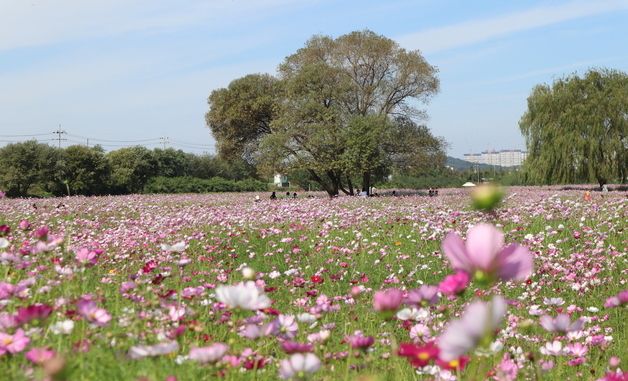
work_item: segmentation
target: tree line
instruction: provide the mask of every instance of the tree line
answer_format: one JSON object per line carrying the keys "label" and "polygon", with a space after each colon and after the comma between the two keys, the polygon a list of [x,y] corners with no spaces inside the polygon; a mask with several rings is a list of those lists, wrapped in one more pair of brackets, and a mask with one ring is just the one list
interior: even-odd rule
{"label": "tree line", "polygon": [[[438,70],[426,61],[418,50],[407,51],[390,39],[365,29],[337,37],[313,36],[303,47],[283,60],[276,75],[252,74],[234,80],[225,88],[214,90],[208,98],[209,110],[206,115],[206,122],[216,140],[219,156],[228,159],[242,159],[264,173],[291,173],[302,181],[324,189],[332,196],[340,193],[353,194],[355,187],[367,192],[372,184],[382,182],[390,175],[408,180],[412,184],[425,182],[412,180],[440,171],[441,177],[452,177],[444,171],[446,141],[432,134],[423,123],[427,113],[421,108],[439,91]],[[609,69],[591,69],[584,76],[572,75],[556,80],[552,85],[542,84],[535,87],[528,99],[528,108],[518,124],[526,141],[528,157],[521,174],[509,178],[509,182],[529,184],[597,183],[601,186],[613,182],[625,183],[628,175],[628,77],[625,72]]]}
{"label": "tree line", "polygon": [[58,148],[33,141],[19,143],[14,143],[0,148],[0,187],[9,197],[42,196],[126,194],[133,193],[166,193],[205,191],[244,191],[265,190],[268,184],[255,178],[255,169],[242,160],[227,161],[211,155],[197,155],[173,149],[149,149],[142,146],[128,147],[106,152],[100,146],[90,147],[76,145],[65,148]]}

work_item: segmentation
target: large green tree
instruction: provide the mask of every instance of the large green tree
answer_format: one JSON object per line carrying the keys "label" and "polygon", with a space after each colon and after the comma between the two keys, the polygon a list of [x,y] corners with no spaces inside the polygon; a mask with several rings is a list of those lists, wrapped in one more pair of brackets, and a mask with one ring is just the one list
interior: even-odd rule
{"label": "large green tree", "polygon": [[116,193],[140,193],[150,178],[157,175],[158,171],[159,165],[152,151],[142,146],[137,146],[133,147],[123,148],[108,153],[107,157],[111,166],[112,190]]}
{"label": "large green tree", "polygon": [[89,147],[78,145],[74,145],[68,147],[61,151],[62,162],[61,162],[62,182],[55,183],[52,191],[57,195],[64,195],[69,190],[70,194],[93,195],[98,195],[107,194],[110,183],[111,167],[101,146]]}
{"label": "large green tree", "polygon": [[[56,184],[61,182],[63,162],[60,150],[45,144],[39,143],[33,140],[20,143],[10,144],[0,149],[0,189],[5,190],[8,195],[14,197],[21,197],[30,195],[35,193],[46,192]],[[35,192],[33,188],[38,188]]]}
{"label": "large green tree", "polygon": [[572,75],[555,81],[551,86],[546,84],[536,86],[528,99],[528,108],[519,123],[520,129],[526,140],[528,155],[524,168],[529,181],[549,184],[560,183],[595,182],[601,186],[612,181],[625,181],[627,175],[628,119],[628,75],[620,71],[605,69],[588,70],[584,76]]}
{"label": "large green tree", "polygon": [[[422,117],[422,111],[418,107],[438,91],[437,69],[426,62],[419,51],[407,51],[392,40],[369,31],[359,31],[338,37],[316,36],[309,40],[304,47],[288,57],[280,66],[278,78],[266,75],[250,75],[234,81],[227,88],[214,91],[209,98],[210,110],[205,118],[217,141],[220,155],[237,155],[257,164],[269,172],[274,170],[306,172],[331,195],[342,192],[353,193],[353,181],[361,182],[362,189],[369,191],[373,174],[391,169],[392,164],[412,165],[400,159],[417,160],[419,155],[401,155],[397,152],[407,150],[407,141],[421,142],[415,139],[406,139],[399,133],[408,132],[412,138],[417,132],[398,128],[397,118],[416,119]],[[411,148],[420,152],[425,147],[417,145]]]}

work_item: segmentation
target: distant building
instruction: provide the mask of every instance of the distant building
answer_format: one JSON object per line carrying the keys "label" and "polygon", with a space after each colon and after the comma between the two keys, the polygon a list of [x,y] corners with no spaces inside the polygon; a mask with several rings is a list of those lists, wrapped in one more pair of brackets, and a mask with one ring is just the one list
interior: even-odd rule
{"label": "distant building", "polygon": [[275,186],[280,187],[289,187],[289,182],[287,176],[283,174],[279,174],[279,173],[274,175],[274,180],[273,182]]}
{"label": "distant building", "polygon": [[474,153],[464,154],[464,160],[474,163],[479,164],[496,165],[494,166],[508,167],[521,166],[527,156],[527,152],[520,150],[502,150],[498,151],[492,150],[490,151],[484,151],[480,153]]}

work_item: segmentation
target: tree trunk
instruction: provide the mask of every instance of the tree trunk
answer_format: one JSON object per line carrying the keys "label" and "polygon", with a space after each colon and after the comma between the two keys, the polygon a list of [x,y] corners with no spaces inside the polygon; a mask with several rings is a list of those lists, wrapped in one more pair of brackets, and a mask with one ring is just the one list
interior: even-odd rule
{"label": "tree trunk", "polygon": [[314,170],[308,169],[308,173],[310,174],[311,179],[320,185],[328,194],[331,197],[338,195],[338,188],[336,185],[335,188],[332,180],[332,184],[330,184],[322,179]]}
{"label": "tree trunk", "polygon": [[370,195],[371,177],[371,176],[370,172],[364,172],[363,175],[362,187],[362,191],[366,192],[369,196]]}
{"label": "tree trunk", "polygon": [[347,175],[347,179],[349,190],[349,195],[353,196],[354,194],[354,189],[352,184],[351,179],[349,175]]}

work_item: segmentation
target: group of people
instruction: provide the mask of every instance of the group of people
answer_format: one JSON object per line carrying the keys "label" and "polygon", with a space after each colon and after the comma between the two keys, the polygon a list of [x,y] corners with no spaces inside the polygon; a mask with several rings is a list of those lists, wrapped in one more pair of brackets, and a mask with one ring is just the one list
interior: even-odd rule
{"label": "group of people", "polygon": [[431,197],[438,196],[438,189],[435,189],[430,187],[428,191],[428,195]]}
{"label": "group of people", "polygon": [[[296,199],[298,196],[296,192],[292,193],[292,195],[289,191],[287,192],[286,193],[285,198],[291,198]],[[275,191],[273,191],[270,196],[270,200],[274,200],[278,198]]]}

